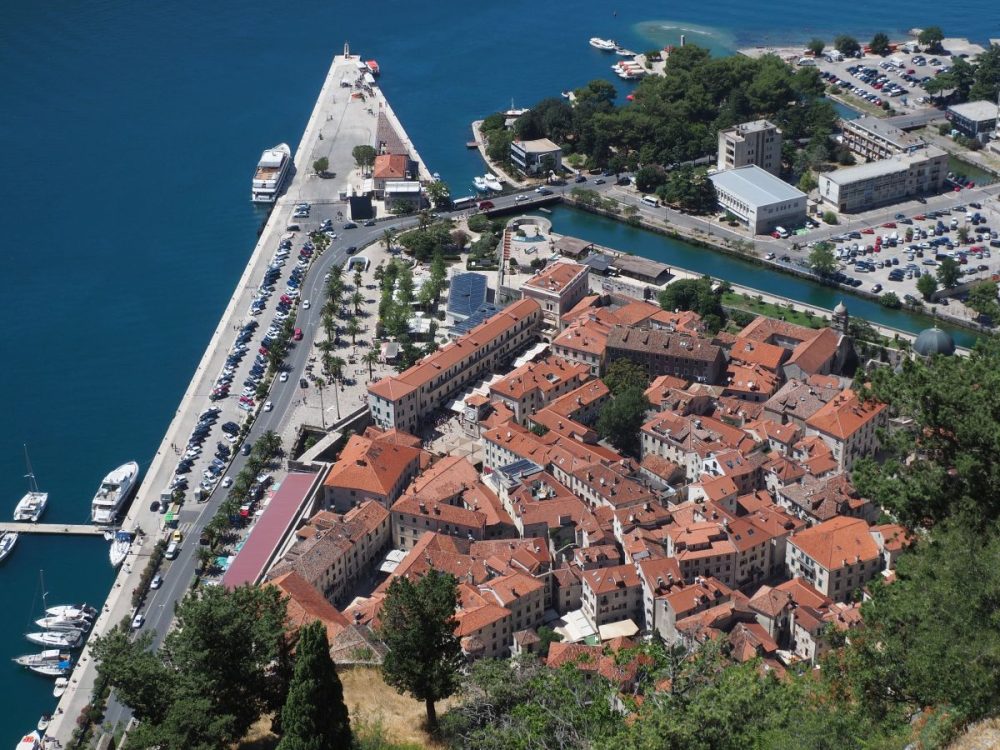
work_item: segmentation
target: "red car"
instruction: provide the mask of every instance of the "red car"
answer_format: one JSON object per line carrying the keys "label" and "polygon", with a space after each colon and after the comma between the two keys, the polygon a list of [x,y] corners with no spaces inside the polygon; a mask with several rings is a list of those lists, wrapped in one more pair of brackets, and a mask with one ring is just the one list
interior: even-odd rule
{"label": "red car", "polygon": [[296,328],[294,331],[293,335],[293,339],[297,341],[302,339],[303,337],[303,333],[301,328]]}
{"label": "red car", "polygon": [[926,218],[927,217],[923,214],[918,214],[913,217],[916,220],[925,220]]}
{"label": "red car", "polygon": [[874,230],[871,228],[866,228],[861,230],[862,235],[863,234],[874,234]]}
{"label": "red car", "polygon": [[887,228],[892,229],[896,228],[896,224],[893,222],[887,222],[880,226],[884,227],[882,228]]}
{"label": "red car", "polygon": [[492,201],[485,200],[479,202],[478,206],[479,210],[486,210],[493,209],[494,205]]}

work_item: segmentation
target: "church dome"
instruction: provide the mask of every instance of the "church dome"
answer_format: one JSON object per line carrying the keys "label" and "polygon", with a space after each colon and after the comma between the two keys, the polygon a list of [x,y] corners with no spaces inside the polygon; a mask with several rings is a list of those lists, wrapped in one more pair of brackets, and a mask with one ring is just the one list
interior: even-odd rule
{"label": "church dome", "polygon": [[913,346],[914,351],[921,356],[928,357],[939,354],[949,356],[954,354],[956,347],[952,337],[946,332],[936,327],[926,329],[919,334]]}
{"label": "church dome", "polygon": [[834,314],[839,315],[843,315],[847,313],[847,309],[842,299],[833,310]]}

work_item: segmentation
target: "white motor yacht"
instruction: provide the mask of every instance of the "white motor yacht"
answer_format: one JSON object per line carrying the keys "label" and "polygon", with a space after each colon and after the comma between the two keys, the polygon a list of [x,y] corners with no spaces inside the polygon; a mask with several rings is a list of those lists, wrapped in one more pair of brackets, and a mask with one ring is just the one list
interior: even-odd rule
{"label": "white motor yacht", "polygon": [[254,203],[262,203],[269,204],[274,203],[291,166],[291,150],[288,144],[282,143],[263,152],[252,179],[252,187],[251,198]]}
{"label": "white motor yacht", "polygon": [[45,610],[47,615],[51,616],[67,618],[84,618],[92,620],[97,613],[96,608],[83,604],[78,605],[62,605],[50,607]]}
{"label": "white motor yacht", "polygon": [[490,191],[502,192],[503,186],[500,180],[494,175],[491,174],[484,177],[486,186]]}
{"label": "white motor yacht", "polygon": [[23,736],[23,737],[18,743],[15,750],[38,750],[41,746],[41,734],[37,731],[33,731]]}
{"label": "white motor yacht", "polygon": [[110,561],[113,567],[116,568],[122,564],[127,556],[135,536],[134,534],[124,531],[118,531],[115,535],[109,551]]}
{"label": "white motor yacht", "polygon": [[613,40],[594,37],[589,40],[589,45],[602,51],[611,52],[615,52],[619,45]]}
{"label": "white motor yacht", "polygon": [[480,176],[476,176],[473,180],[474,186],[477,191],[481,192],[485,192],[489,189],[487,185],[485,177]]}
{"label": "white motor yacht", "polygon": [[103,479],[99,488],[92,501],[92,521],[96,524],[113,524],[119,511],[129,497],[137,482],[139,471],[138,465],[134,460],[116,468]]}

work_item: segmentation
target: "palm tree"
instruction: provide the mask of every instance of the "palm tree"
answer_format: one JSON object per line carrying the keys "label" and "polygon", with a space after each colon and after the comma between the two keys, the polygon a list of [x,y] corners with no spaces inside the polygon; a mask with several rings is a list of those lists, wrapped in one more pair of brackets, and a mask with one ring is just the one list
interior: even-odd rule
{"label": "palm tree", "polygon": [[348,321],[346,331],[352,338],[352,345],[356,345],[356,335],[362,331],[361,327],[356,318],[352,316]]}
{"label": "palm tree", "polygon": [[262,450],[265,450],[268,456],[275,456],[280,453],[282,446],[282,441],[280,435],[273,430],[266,430],[258,441],[258,443],[263,445]]}
{"label": "palm tree", "polygon": [[355,271],[353,279],[355,287],[359,290],[362,285],[363,281],[363,277],[360,269]]}
{"label": "palm tree", "polygon": [[343,376],[346,364],[345,360],[339,357],[331,357],[329,363],[329,371],[332,378],[339,383]]}
{"label": "palm tree", "polygon": [[355,315],[360,314],[360,305],[364,300],[364,296],[359,290],[354,292],[351,298],[351,301],[354,307]]}
{"label": "palm tree", "polygon": [[396,234],[394,229],[390,228],[386,228],[383,232],[382,239],[386,249],[388,251],[392,250],[392,245]]}
{"label": "palm tree", "polygon": [[373,366],[380,361],[380,353],[379,349],[373,347],[366,352],[363,357],[363,361],[369,366],[369,380],[373,380]]}
{"label": "palm tree", "polygon": [[333,265],[330,269],[330,281],[339,280],[342,278],[343,271],[343,267],[338,265]]}
{"label": "palm tree", "polygon": [[204,573],[208,572],[213,561],[213,555],[211,551],[208,547],[199,547],[196,554],[199,563],[198,568]]}
{"label": "palm tree", "polygon": [[323,313],[321,320],[321,323],[327,335],[328,342],[333,342],[335,335],[335,320],[332,312],[328,312],[325,307]]}

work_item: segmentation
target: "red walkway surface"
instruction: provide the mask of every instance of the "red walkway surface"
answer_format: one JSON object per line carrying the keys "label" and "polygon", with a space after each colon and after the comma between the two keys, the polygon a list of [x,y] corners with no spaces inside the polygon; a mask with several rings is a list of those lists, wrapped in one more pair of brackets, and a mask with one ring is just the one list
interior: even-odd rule
{"label": "red walkway surface", "polygon": [[276,549],[289,530],[300,510],[308,492],[316,477],[315,473],[291,473],[284,480],[249,535],[245,544],[222,579],[222,584],[228,588],[257,583],[263,575]]}

